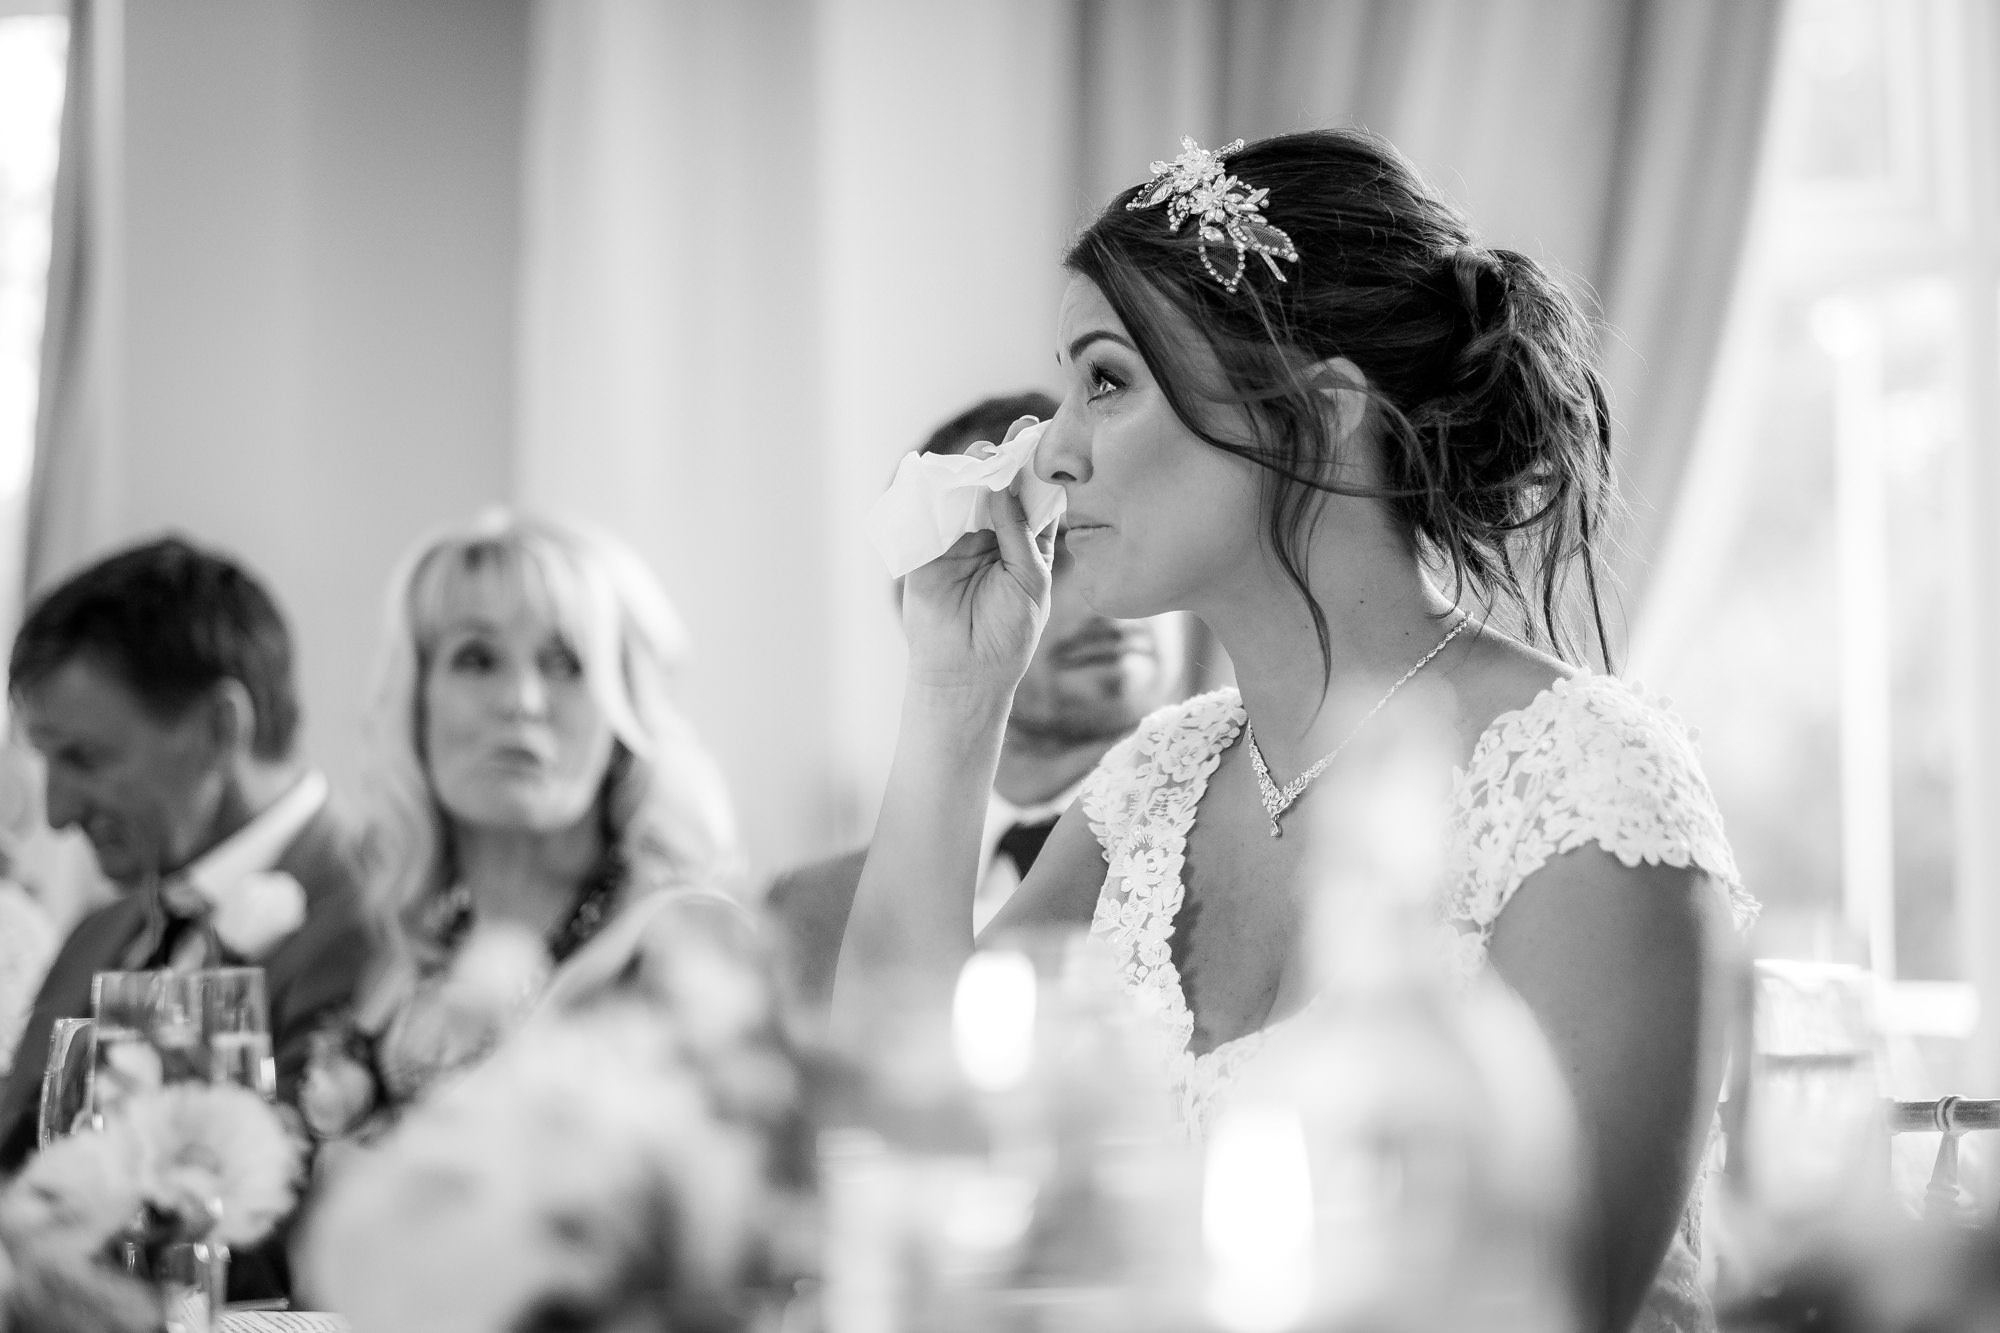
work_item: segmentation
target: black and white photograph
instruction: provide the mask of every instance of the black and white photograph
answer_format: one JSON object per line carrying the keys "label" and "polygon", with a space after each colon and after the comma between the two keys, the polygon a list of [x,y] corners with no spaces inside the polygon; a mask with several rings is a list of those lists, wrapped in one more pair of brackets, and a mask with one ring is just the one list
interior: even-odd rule
{"label": "black and white photograph", "polygon": [[2000,1328],[2000,252],[2000,0],[0,0],[0,1333],[1987,1333]]}

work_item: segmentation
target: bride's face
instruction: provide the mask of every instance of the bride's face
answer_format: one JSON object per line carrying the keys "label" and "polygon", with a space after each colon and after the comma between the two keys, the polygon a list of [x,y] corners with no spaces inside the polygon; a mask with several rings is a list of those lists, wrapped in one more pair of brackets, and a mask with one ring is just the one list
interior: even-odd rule
{"label": "bride's face", "polygon": [[[1257,465],[1206,443],[1180,421],[1121,320],[1095,284],[1080,276],[1072,277],[1059,310],[1056,353],[1066,379],[1066,398],[1036,451],[1036,473],[1067,490],[1066,542],[1074,563],[1072,575],[1090,605],[1105,615],[1132,619],[1180,609],[1201,610],[1262,559],[1260,480]],[[1210,348],[1195,344],[1193,359],[1205,380],[1219,386],[1223,374]],[[1247,430],[1240,414],[1219,411],[1215,429],[1226,438]]]}

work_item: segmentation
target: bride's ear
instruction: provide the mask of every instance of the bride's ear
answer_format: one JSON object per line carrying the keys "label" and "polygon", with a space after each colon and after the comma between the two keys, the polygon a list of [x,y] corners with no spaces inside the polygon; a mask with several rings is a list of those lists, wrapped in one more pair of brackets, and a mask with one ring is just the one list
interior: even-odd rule
{"label": "bride's ear", "polygon": [[1336,446],[1345,445],[1366,420],[1370,401],[1369,385],[1366,376],[1350,359],[1336,356],[1318,362],[1312,367],[1311,378],[1328,412]]}

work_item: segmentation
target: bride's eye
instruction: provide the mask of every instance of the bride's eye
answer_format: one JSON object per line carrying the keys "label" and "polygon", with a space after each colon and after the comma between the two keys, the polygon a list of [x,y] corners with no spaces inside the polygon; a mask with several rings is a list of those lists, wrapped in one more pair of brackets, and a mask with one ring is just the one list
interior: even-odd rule
{"label": "bride's eye", "polygon": [[1125,387],[1124,381],[1113,372],[1101,365],[1092,365],[1089,370],[1090,397],[1094,399],[1119,390]]}

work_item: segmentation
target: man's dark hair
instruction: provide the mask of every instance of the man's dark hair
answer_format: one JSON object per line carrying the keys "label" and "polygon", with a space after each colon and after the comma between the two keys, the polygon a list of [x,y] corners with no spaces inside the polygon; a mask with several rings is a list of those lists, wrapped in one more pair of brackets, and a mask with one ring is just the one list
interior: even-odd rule
{"label": "man's dark hair", "polygon": [[116,677],[157,719],[173,721],[224,679],[239,681],[249,695],[256,713],[252,752],[267,762],[289,757],[301,716],[293,675],[293,649],[289,630],[271,595],[249,572],[230,560],[171,537],[123,550],[81,571],[42,596],[28,612],[14,640],[9,666],[10,690],[15,697],[32,690],[75,659],[82,659]]}
{"label": "man's dark hair", "polygon": [[1030,415],[1044,421],[1051,419],[1058,410],[1059,403],[1045,392],[1030,391],[1011,395],[986,399],[965,410],[936,429],[917,452],[956,454],[965,452],[972,444],[982,441],[999,443],[1015,420]]}

